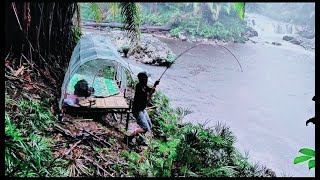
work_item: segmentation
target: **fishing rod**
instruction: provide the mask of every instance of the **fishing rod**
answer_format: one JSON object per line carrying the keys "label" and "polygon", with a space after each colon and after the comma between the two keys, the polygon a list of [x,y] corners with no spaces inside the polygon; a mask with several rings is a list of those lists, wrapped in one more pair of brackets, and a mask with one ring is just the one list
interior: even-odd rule
{"label": "fishing rod", "polygon": [[[181,56],[188,51],[198,46],[198,45],[202,45],[200,44],[202,43],[195,45],[189,48],[180,54],[168,65],[167,66],[167,67],[163,73],[161,75],[159,79],[160,80],[165,73],[172,64]],[[235,59],[236,59],[241,70],[242,73],[243,71],[242,67],[239,61],[235,55],[226,47],[222,45],[217,45],[224,48],[228,50],[228,52],[230,52]],[[214,47],[211,43],[210,45],[213,47]]]}
{"label": "fishing rod", "polygon": [[189,48],[181,53],[170,63],[169,62],[169,66],[168,64],[165,70],[161,75],[159,79],[160,80],[164,74],[173,63],[181,56],[188,51],[198,46],[199,45],[201,44],[196,44],[198,45],[195,45]]}
{"label": "fishing rod", "polygon": [[[222,45],[217,45],[224,48],[228,50],[233,56],[237,61],[239,66],[241,70],[242,73],[243,71],[242,67],[239,61],[233,53],[226,47]],[[211,43],[210,45],[212,46]],[[214,47],[214,46],[213,45],[213,47]]]}

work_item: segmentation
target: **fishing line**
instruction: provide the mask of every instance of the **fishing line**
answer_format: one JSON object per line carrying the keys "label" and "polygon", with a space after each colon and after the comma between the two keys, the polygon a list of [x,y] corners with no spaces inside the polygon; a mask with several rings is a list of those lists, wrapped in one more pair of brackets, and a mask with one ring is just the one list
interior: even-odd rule
{"label": "fishing line", "polygon": [[196,44],[198,45],[195,45],[189,48],[181,53],[168,65],[167,66],[167,67],[160,77],[159,80],[161,79],[164,74],[173,63],[181,56],[188,51],[198,46],[199,45],[201,44]]}
{"label": "fishing line", "polygon": [[[242,73],[243,71],[242,67],[239,61],[233,53],[226,47],[222,45],[217,45],[224,48],[228,50],[233,56],[237,61],[239,66],[241,70]],[[210,44],[210,45],[214,47],[214,46]]]}

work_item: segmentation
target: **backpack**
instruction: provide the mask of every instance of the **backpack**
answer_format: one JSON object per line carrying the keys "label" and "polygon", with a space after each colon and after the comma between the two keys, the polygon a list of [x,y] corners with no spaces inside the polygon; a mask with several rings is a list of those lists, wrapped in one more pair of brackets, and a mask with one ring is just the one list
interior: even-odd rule
{"label": "backpack", "polygon": [[74,89],[75,89],[74,94],[80,97],[89,97],[94,91],[94,90],[91,86],[89,89],[88,82],[85,80],[83,79],[79,81],[75,84]]}

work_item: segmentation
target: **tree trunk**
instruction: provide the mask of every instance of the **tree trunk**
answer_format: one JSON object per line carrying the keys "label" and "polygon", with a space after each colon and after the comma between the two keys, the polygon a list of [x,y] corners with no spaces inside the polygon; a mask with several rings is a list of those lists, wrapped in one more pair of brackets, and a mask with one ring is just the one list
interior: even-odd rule
{"label": "tree trunk", "polygon": [[157,7],[158,3],[154,2],[153,4],[152,2],[152,13],[157,13]]}
{"label": "tree trunk", "polygon": [[[26,63],[31,63],[31,68],[36,67],[39,69],[49,69],[50,73],[57,82],[60,82],[63,78],[65,69],[71,56],[72,51],[75,45],[71,29],[72,27],[72,18],[77,6],[77,3],[69,3],[65,2],[61,3],[35,2],[25,3],[27,2],[6,2],[5,7],[5,32],[6,36],[5,43],[5,50],[6,54],[11,54],[12,58],[16,58],[20,59],[21,54],[24,54],[27,60],[23,59]],[[44,76],[45,79],[48,76]]]}

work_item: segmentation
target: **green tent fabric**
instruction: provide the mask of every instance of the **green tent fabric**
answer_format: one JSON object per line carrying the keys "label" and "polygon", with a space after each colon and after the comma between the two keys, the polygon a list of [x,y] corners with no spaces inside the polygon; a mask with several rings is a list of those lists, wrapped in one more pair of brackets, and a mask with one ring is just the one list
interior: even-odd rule
{"label": "green tent fabric", "polygon": [[[93,95],[97,97],[106,97],[118,94],[120,92],[119,88],[114,80],[101,77],[96,77],[93,84],[93,89],[94,87],[95,91]],[[80,74],[74,74],[74,75],[71,79],[71,80],[67,89],[67,93],[70,94],[74,94],[74,87],[77,82],[83,79],[87,81],[90,87],[92,86],[93,77],[91,76],[84,75]]]}

